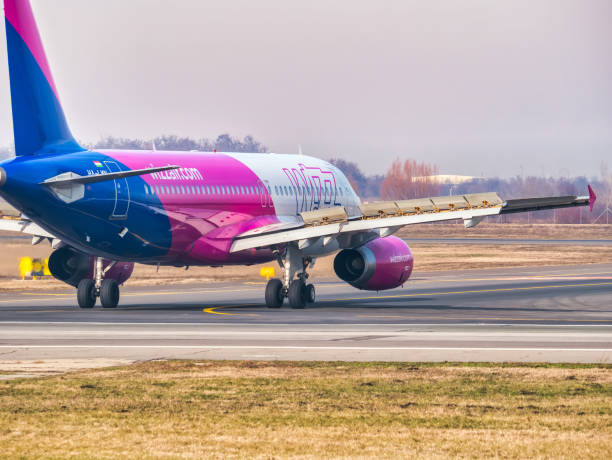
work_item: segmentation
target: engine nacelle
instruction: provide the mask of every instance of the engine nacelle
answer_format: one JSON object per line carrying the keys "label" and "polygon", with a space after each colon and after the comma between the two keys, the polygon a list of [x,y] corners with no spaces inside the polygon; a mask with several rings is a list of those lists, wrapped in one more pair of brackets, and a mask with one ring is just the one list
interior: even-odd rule
{"label": "engine nacelle", "polygon": [[[68,246],[63,246],[52,253],[49,258],[49,270],[55,278],[68,284],[76,287],[81,280],[86,278],[93,279],[95,259],[94,257],[82,253]],[[129,279],[133,271],[134,263],[130,262],[118,262],[105,273],[104,278],[116,280],[120,285]],[[105,259],[103,261],[103,267],[106,268],[112,261]]]}
{"label": "engine nacelle", "polygon": [[344,281],[359,289],[376,291],[390,289],[400,286],[409,278],[413,268],[413,257],[409,247],[405,242],[395,236],[389,236],[384,238],[378,238],[356,249],[345,249],[338,253],[334,260],[334,270],[338,277]]}

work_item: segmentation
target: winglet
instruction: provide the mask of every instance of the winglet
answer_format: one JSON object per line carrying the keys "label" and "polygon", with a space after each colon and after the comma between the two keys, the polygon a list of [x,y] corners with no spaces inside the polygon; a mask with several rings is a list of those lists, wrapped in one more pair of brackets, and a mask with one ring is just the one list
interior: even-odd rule
{"label": "winglet", "polygon": [[595,202],[597,198],[595,193],[590,185],[588,185],[589,199],[589,207],[591,212],[593,211],[593,207]]}

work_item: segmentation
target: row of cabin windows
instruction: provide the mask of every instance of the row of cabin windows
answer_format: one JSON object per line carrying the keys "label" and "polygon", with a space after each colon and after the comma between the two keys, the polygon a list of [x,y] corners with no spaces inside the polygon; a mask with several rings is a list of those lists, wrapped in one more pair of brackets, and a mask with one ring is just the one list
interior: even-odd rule
{"label": "row of cabin windows", "polygon": [[146,194],[157,195],[184,195],[186,194],[197,195],[258,195],[259,193],[258,188],[254,186],[235,186],[213,185],[209,186],[189,185],[186,186],[182,185],[166,185],[152,186],[145,184],[144,187]]}
{"label": "row of cabin windows", "polygon": [[[187,194],[196,195],[258,195],[259,191],[257,187],[253,186],[235,186],[213,185],[208,186],[190,185],[185,186],[183,185],[166,185],[152,186],[145,184],[144,189],[146,194],[157,195],[174,195],[179,194],[183,195]],[[305,195],[309,196],[316,192],[327,195],[331,192],[332,188],[327,186],[321,187],[310,188],[303,186],[276,186],[275,184],[274,189],[276,195],[283,196],[300,196]],[[337,194],[344,195],[350,193],[348,187],[340,187],[335,188]],[[273,193],[269,185],[267,188],[270,194]]]}
{"label": "row of cabin windows", "polygon": [[[300,196],[305,195],[309,196],[313,194],[313,192],[318,192],[319,196],[321,194],[329,195],[328,194],[335,189],[330,186],[309,188],[310,187],[300,186],[296,187],[291,185],[289,186],[276,186],[275,184],[274,189],[276,195],[283,196]],[[349,195],[349,191],[348,187],[344,187],[340,186],[335,188],[336,193],[342,196],[346,193],[347,197]]]}

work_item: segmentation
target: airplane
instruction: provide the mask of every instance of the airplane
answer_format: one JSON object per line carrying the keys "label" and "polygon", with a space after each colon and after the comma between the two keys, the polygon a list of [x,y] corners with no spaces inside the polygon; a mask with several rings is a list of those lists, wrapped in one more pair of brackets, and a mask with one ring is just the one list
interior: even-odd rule
{"label": "airplane", "polygon": [[178,267],[201,266],[248,265],[278,261],[283,277],[269,280],[265,289],[265,305],[279,309],[287,298],[291,308],[302,308],[315,301],[315,288],[308,280],[308,271],[318,257],[335,253],[334,270],[340,279],[359,289],[377,291],[401,287],[412,274],[414,259],[408,244],[392,234],[405,225],[461,219],[470,228],[488,216],[576,206],[593,206],[596,196],[589,185],[589,195],[504,200],[493,193],[362,203],[342,171],[322,159],[300,154],[93,150],[86,149],[77,142],[69,129],[35,21],[29,0],[4,0],[15,152],[15,157],[0,163],[0,195],[22,214],[18,217],[0,219],[0,229],[18,231],[32,236],[33,245],[48,239],[54,249],[48,261],[52,276],[76,288],[78,306],[91,309],[99,299],[103,308],[117,308],[121,285],[130,278],[135,263]]}

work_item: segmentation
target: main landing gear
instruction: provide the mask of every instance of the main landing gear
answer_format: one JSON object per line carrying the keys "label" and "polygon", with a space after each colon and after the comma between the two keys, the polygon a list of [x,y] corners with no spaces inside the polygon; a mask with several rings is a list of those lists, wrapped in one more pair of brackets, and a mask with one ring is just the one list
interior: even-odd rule
{"label": "main landing gear", "polygon": [[314,303],[316,295],[314,286],[306,282],[308,275],[305,270],[313,264],[313,259],[309,257],[303,257],[298,249],[293,246],[288,246],[284,259],[277,253],[278,262],[284,272],[284,276],[282,281],[275,278],[268,281],[265,292],[265,297],[266,305],[270,308],[280,308],[287,297],[289,304],[293,309],[301,309],[310,303]]}
{"label": "main landing gear", "polygon": [[104,275],[117,263],[112,261],[107,267],[103,268],[103,258],[97,257],[94,264],[94,280],[87,278],[80,281],[77,287],[77,300],[80,308],[94,308],[96,300],[99,296],[101,304],[105,308],[116,308],[119,302],[120,295],[118,282],[113,279],[103,279]]}

